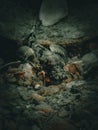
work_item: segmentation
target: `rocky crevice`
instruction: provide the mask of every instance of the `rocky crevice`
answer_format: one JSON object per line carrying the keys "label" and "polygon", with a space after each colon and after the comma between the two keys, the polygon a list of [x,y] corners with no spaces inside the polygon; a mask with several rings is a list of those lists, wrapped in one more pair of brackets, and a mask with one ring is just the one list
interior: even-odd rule
{"label": "rocky crevice", "polygon": [[[97,81],[98,77],[98,73],[94,72],[98,72],[98,71],[97,67],[94,71],[88,73],[86,79],[85,78],[81,79],[74,79],[74,77],[71,81],[67,82],[64,79],[62,82],[50,85],[40,84],[40,80],[35,78],[31,80],[30,75],[32,76],[31,73],[31,68],[32,64],[30,64],[26,61],[22,61],[24,60],[22,58],[20,63],[10,64],[2,69],[0,68],[1,73],[0,74],[0,93],[1,91],[0,98],[0,129],[3,130],[18,130],[53,130],[80,130],[97,130],[98,128],[98,114],[97,110],[98,108],[97,101],[98,103],[97,88],[98,84]],[[88,53],[86,52],[85,51],[91,52],[90,51],[87,45],[87,50],[86,47],[84,53],[84,54]],[[77,51],[77,48],[73,52],[70,50],[72,46],[68,48],[72,54]],[[43,52],[47,51],[47,48],[41,47],[43,48],[41,48]],[[26,70],[27,69],[26,75],[24,75],[24,71],[20,69]],[[79,47],[84,50],[84,46],[80,47],[80,45],[76,47],[78,47]],[[47,65],[46,69],[48,70],[49,66]],[[63,74],[62,73],[59,68],[59,73]],[[80,51],[75,54],[76,55],[80,53]],[[70,58],[74,58],[74,56],[70,56]],[[54,77],[58,76],[57,73]],[[33,73],[33,76],[35,76],[35,73]],[[26,76],[26,79],[24,79],[24,76]],[[43,79],[41,76],[41,80],[43,81]],[[55,63],[53,66],[56,67]],[[74,47],[74,45],[72,49],[73,51]],[[34,63],[34,60],[31,62]],[[41,64],[41,66],[43,65],[45,64]],[[3,65],[5,65],[4,62]],[[60,63],[59,66],[61,66]],[[46,59],[48,58],[47,56]]]}
{"label": "rocky crevice", "polygon": [[[44,45],[38,48],[43,50],[39,55],[43,54],[43,58],[45,58],[44,52],[48,49],[49,52],[49,45],[59,44],[67,51],[67,55],[70,60],[77,57],[81,58],[85,54],[98,47],[97,43],[98,41],[97,37],[98,33],[98,27],[97,23],[98,19],[96,15],[98,11],[97,5],[97,1],[91,2],[87,2],[83,1],[74,3],[72,1],[68,1],[69,12],[68,16],[55,25],[49,27],[45,27],[41,25],[38,17],[38,11],[30,0],[31,4],[23,1],[17,2],[10,0],[8,4],[5,0],[1,0],[0,3],[1,10],[0,13],[0,35],[5,36],[0,38],[0,42],[2,47],[0,49],[0,130],[63,130],[98,130],[98,94],[97,96],[98,87],[97,89],[98,83],[97,84],[98,76],[98,66],[89,72],[84,78],[76,79],[71,79],[70,82],[63,81],[59,83],[46,85],[42,83],[44,78],[41,77],[42,82],[38,78],[35,78],[35,82],[32,81],[30,76],[28,79],[28,72],[31,72],[31,68],[32,64],[22,60],[21,58],[21,62],[15,62],[15,64],[10,64],[7,66],[3,66],[7,63],[11,63],[13,60],[17,60],[18,52],[17,50],[24,45],[26,45],[35,49],[35,53],[40,52],[38,49],[36,52],[36,45]],[[30,67],[25,76],[27,76],[27,81],[24,80],[24,72],[20,68],[25,69],[26,64],[28,68]],[[93,42],[97,44],[91,47],[89,43],[93,43]],[[45,65],[43,59],[41,66]],[[36,76],[36,71],[33,72],[34,76]],[[53,69],[57,68],[55,64]],[[50,67],[47,65],[46,70]],[[60,75],[62,74],[59,68]],[[6,41],[4,37],[8,38]],[[33,64],[36,61],[32,61]],[[42,84],[38,86],[40,82]],[[37,7],[39,8],[39,4]],[[32,10],[32,6],[34,10]]]}

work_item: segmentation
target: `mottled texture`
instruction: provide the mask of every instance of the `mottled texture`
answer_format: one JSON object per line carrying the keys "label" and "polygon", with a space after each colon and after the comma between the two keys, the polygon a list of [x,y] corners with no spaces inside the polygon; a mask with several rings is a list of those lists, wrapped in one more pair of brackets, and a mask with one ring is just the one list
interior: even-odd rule
{"label": "mottled texture", "polygon": [[68,8],[66,0],[43,0],[41,6],[39,14],[39,18],[41,21],[43,26],[49,26],[53,25],[58,22],[67,15],[68,15]]}
{"label": "mottled texture", "polygon": [[[97,0],[86,1],[82,0],[80,1],[76,0],[74,1],[68,0],[68,8],[69,12],[68,17],[65,18],[58,23],[52,26],[48,27],[39,26],[38,14],[40,5],[40,0],[37,0],[35,5],[35,0],[33,1],[29,0],[29,1],[24,0],[26,1],[20,0],[22,1],[11,0],[6,2],[6,0],[1,0],[0,3],[0,35],[7,37],[10,39],[12,39],[20,43],[21,43],[27,38],[30,33],[34,31],[36,35],[37,41],[37,42],[42,44],[44,43],[48,44],[49,43],[56,43],[60,44],[71,43],[77,42],[92,38],[93,36],[98,35],[98,16],[97,18],[98,10],[98,4]],[[37,4],[38,2],[39,4],[39,5]],[[36,32],[35,30],[36,27]]]}

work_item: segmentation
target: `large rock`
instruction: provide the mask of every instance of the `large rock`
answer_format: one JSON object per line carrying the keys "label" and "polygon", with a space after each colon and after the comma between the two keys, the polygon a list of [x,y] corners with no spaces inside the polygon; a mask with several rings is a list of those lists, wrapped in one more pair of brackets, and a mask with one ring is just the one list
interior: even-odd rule
{"label": "large rock", "polygon": [[[48,27],[44,26],[39,26],[38,14],[41,1],[42,0],[19,0],[21,1],[13,0],[8,1],[4,0],[0,0],[0,35],[12,40],[13,40],[19,43],[23,43],[23,42],[28,36],[33,31],[37,31],[35,32],[36,38],[38,43],[45,44],[50,44],[55,43],[60,44],[71,43],[86,40],[84,39],[89,39],[96,35],[97,37],[98,33],[98,16],[97,18],[98,10],[98,1],[96,0],[90,0],[92,1],[85,0],[87,1],[82,0],[78,1],[80,0],[71,1],[73,0],[68,0],[68,9],[69,13],[67,19],[66,17],[57,24]],[[61,14],[62,9],[63,9],[65,12],[66,13],[62,12],[65,16],[67,12],[67,5],[63,5],[61,10],[60,8],[58,11],[58,8],[63,4],[60,4],[65,2],[61,0],[59,6],[57,6],[59,2],[58,2],[55,0],[53,0],[51,9],[49,8],[48,7],[49,14],[48,17],[47,22],[49,19],[49,23],[51,19],[50,16],[51,12],[55,11],[52,14],[53,17],[54,15],[56,19],[58,15],[62,15]],[[29,38],[33,41],[34,39],[33,34],[33,36]],[[3,43],[0,39],[0,44],[2,44],[3,46],[4,41]],[[37,26],[36,30],[33,29]],[[66,7],[66,9],[65,10],[64,9],[64,6]],[[48,13],[48,12],[44,12],[45,14]],[[51,4],[51,0],[49,0],[50,2]],[[40,10],[41,12],[41,8],[42,8],[41,6]],[[52,9],[57,8],[54,10]],[[34,3],[35,1],[36,3],[36,4]],[[58,14],[57,16],[55,15]],[[55,4],[55,8],[54,6]]]}
{"label": "large rock", "polygon": [[[81,0],[81,2],[76,0],[74,1],[69,0],[68,3],[68,11],[69,11],[67,19],[66,17],[57,24],[47,27],[41,26],[38,31],[37,36],[37,41],[42,44],[44,45],[56,43],[59,44],[66,44],[79,42],[88,40],[92,38],[93,37],[98,35],[98,25],[97,27],[98,20],[97,16],[98,10],[97,5],[98,7],[98,2],[96,1],[93,2],[91,1],[88,2],[88,1]],[[55,18],[56,16],[56,12],[54,16]],[[48,17],[49,19],[49,16]],[[48,19],[47,20],[48,22]]]}
{"label": "large rock", "polygon": [[68,10],[66,0],[43,0],[40,10],[39,17],[41,21],[44,26],[49,26],[54,24],[63,18],[68,14]]}

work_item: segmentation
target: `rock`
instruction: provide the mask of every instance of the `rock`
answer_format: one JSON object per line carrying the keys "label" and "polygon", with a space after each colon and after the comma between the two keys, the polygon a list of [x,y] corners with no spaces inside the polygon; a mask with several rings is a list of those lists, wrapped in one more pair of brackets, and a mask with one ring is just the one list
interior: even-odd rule
{"label": "rock", "polygon": [[52,93],[53,94],[59,92],[59,87],[56,85],[51,85],[50,87],[49,85],[50,93]]}
{"label": "rock", "polygon": [[29,59],[31,57],[34,61],[34,50],[31,48],[27,46],[23,46],[19,48],[17,52],[18,53],[18,57],[19,59],[24,61]]}
{"label": "rock", "polygon": [[46,87],[48,88],[43,88],[38,91],[38,93],[46,96],[52,95],[58,92],[59,91],[59,87],[55,85],[51,85],[51,86]]}
{"label": "rock", "polygon": [[31,82],[33,82],[29,80],[25,80],[19,79],[17,83],[19,86],[27,86],[31,85]]}
{"label": "rock", "polygon": [[35,84],[34,89],[35,90],[39,90],[42,86],[39,84]]}
{"label": "rock", "polygon": [[19,94],[22,98],[24,100],[29,100],[30,99],[30,95],[35,91],[31,90],[29,90],[29,92],[27,87],[21,87],[23,86],[17,88]]}
{"label": "rock", "polygon": [[50,47],[50,49],[52,52],[61,56],[61,60],[63,58],[64,61],[62,62],[67,63],[68,61],[68,59],[67,50],[63,47],[59,45],[55,44],[51,44]]}
{"label": "rock", "polygon": [[24,63],[26,64],[20,64],[19,69],[23,71],[24,73],[24,77],[28,79],[31,79],[33,76],[32,66],[28,63]]}
{"label": "rock", "polygon": [[69,64],[66,66],[64,66],[65,71],[67,69],[69,72],[78,76],[80,75],[79,71],[76,65],[77,64],[71,63],[73,64]]}
{"label": "rock", "polygon": [[[82,39],[91,39],[94,35],[97,36],[98,34],[98,27],[97,23],[98,19],[97,15],[98,13],[97,3],[96,5],[97,0],[93,2],[91,1],[86,4],[85,3],[87,2],[82,2],[83,5],[80,5],[80,1],[75,2],[73,1],[68,1],[68,5],[70,9],[70,13],[67,19],[65,19],[55,26],[51,28],[42,28],[41,26],[41,30],[38,26],[38,19],[36,19],[36,15],[38,15],[38,14],[34,12],[38,11],[36,7],[34,3],[35,0],[34,1],[30,0],[29,2],[27,1],[22,1],[22,0],[17,2],[17,0],[10,0],[10,2],[6,2],[6,0],[0,0],[0,5],[2,5],[1,7],[0,16],[2,16],[0,20],[0,35],[19,42],[17,43],[23,43],[24,39],[26,39],[30,33],[34,31],[33,28],[37,27],[36,31],[38,30],[37,36],[37,40],[38,42],[42,40],[50,40],[56,43],[70,43],[79,41],[79,38],[81,41],[85,41]],[[57,1],[56,0],[54,1],[51,0],[53,4],[52,5],[56,6]],[[38,0],[36,5],[40,5],[40,0]],[[52,10],[49,8],[48,8],[48,9]],[[3,42],[0,43],[3,44]],[[54,15],[56,14],[55,12]],[[46,0],[48,1],[50,0]]]}
{"label": "rock", "polygon": [[10,66],[5,74],[6,80],[11,83],[16,83],[21,86],[28,86],[32,84],[34,84],[34,82],[33,78],[37,77],[36,76],[36,74],[32,68],[32,66],[28,63],[23,63],[25,64],[20,64],[17,68]]}
{"label": "rock", "polygon": [[24,63],[26,64],[20,64],[19,68],[23,74],[21,76],[21,73],[18,77],[17,83],[22,86],[25,85],[23,86],[28,86],[34,83],[34,82],[33,78],[37,75],[36,74],[33,70],[31,65],[28,63]]}
{"label": "rock", "polygon": [[66,0],[57,0],[59,1],[55,0],[54,1],[52,0],[43,0],[42,3],[40,10],[39,17],[42,23],[42,25],[47,26],[48,26],[52,25],[56,23],[66,16],[68,13],[68,9]]}
{"label": "rock", "polygon": [[93,64],[94,63],[98,61],[97,56],[93,53],[95,52],[91,53],[93,52],[85,54],[82,58],[83,63],[87,65]]}
{"label": "rock", "polygon": [[37,105],[35,109],[38,111],[42,111],[46,113],[54,112],[53,111],[53,110],[50,105],[45,104],[47,103],[43,103],[39,105]]}
{"label": "rock", "polygon": [[[98,26],[95,24],[97,23],[98,19],[96,15],[94,14],[97,14],[98,10],[96,2],[82,2],[82,0],[81,0],[82,4],[81,6],[79,1],[76,2],[72,1],[68,1],[68,5],[70,12],[68,15],[68,17],[64,19],[57,24],[53,26],[50,26],[50,28],[42,27],[40,28],[40,32],[37,33],[37,41],[41,43],[44,41],[48,40],[48,41],[57,43],[61,45],[62,44],[64,44],[77,43],[81,42],[86,41],[93,38],[95,36],[97,36],[98,32]],[[52,2],[54,2],[53,0]],[[85,5],[86,3],[86,7]],[[86,24],[83,24],[84,23]],[[96,28],[95,26],[96,25]],[[55,34],[57,35],[54,35]]]}
{"label": "rock", "polygon": [[51,78],[53,83],[51,84],[57,84],[61,83],[65,78],[66,80],[66,72],[61,65],[62,64],[57,64],[59,65],[55,65],[52,67],[52,71],[51,69],[49,73],[50,74],[50,78]]}
{"label": "rock", "polygon": [[72,86],[77,86],[77,87],[86,83],[84,80],[79,80],[77,81],[73,81],[69,83],[66,84],[66,88],[72,88]]}
{"label": "rock", "polygon": [[38,94],[33,92],[30,97],[30,100],[32,98],[38,101],[40,101],[40,102],[45,100],[45,97],[42,97],[42,96]]}
{"label": "rock", "polygon": [[77,63],[79,64],[78,68],[79,68],[82,74],[82,75],[89,74],[89,72],[92,73],[90,72],[93,68],[93,70],[98,67],[98,49],[96,49],[90,52],[85,54],[81,59],[81,63]]}

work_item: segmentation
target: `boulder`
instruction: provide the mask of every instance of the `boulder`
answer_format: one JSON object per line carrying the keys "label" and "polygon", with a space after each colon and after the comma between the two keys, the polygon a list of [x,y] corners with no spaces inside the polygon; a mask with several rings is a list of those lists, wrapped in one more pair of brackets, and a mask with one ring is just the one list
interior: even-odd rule
{"label": "boulder", "polygon": [[66,0],[43,0],[40,10],[39,17],[42,23],[42,25],[47,26],[48,26],[52,25],[56,23],[66,16],[67,16],[68,12],[68,9]]}
{"label": "boulder", "polygon": [[[15,42],[15,43],[22,44],[25,42],[27,44],[29,38],[29,42],[33,41],[35,43],[34,35],[35,33],[37,43],[45,45],[49,45],[54,43],[62,45],[66,45],[66,44],[83,42],[87,40],[89,40],[95,36],[98,36],[98,15],[97,17],[98,11],[98,1],[96,0],[93,3],[93,0],[92,0],[88,2],[88,0],[84,1],[85,0],[80,0],[71,1],[73,0],[68,0],[68,10],[67,7],[66,0],[57,1],[55,0],[43,0],[42,4],[41,5],[41,0],[24,0],[26,1],[20,0],[21,1],[14,0],[10,0],[9,2],[5,0],[0,0],[0,36],[4,36],[3,37]],[[45,22],[50,23],[51,20],[59,23],[52,26],[46,27],[44,22],[43,21],[44,18]],[[49,3],[44,12],[42,9],[45,2]],[[5,52],[7,53],[5,54],[9,54],[7,50],[6,52],[2,47],[0,47],[0,54]],[[1,38],[0,41],[0,45],[4,45],[7,49],[7,43],[5,46],[4,41],[3,42]],[[40,25],[39,23],[38,14],[40,18],[40,19],[44,25],[45,26]],[[58,22],[61,18],[60,17],[61,15],[64,19],[59,22]],[[46,20],[46,17],[42,17],[42,13],[43,15],[48,17]],[[8,46],[8,50],[12,45],[10,42],[11,45]],[[58,21],[54,21],[53,18],[54,18]],[[67,19],[65,16],[68,14],[68,15]],[[49,6],[49,5],[51,5],[51,10]],[[48,11],[46,11],[47,8]],[[59,15],[59,20],[58,18]],[[30,34],[33,33],[32,35]]]}

